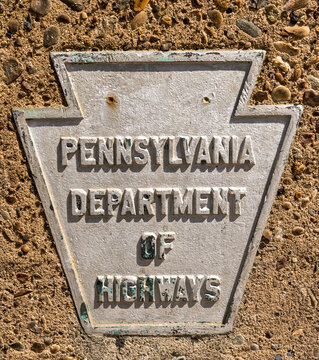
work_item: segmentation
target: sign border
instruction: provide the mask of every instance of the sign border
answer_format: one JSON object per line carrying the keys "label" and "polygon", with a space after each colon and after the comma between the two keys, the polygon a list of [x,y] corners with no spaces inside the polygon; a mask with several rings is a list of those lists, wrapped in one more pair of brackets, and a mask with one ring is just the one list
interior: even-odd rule
{"label": "sign border", "polygon": [[[43,205],[63,268],[66,275],[81,324],[87,334],[128,335],[200,335],[222,334],[232,331],[235,318],[239,309],[240,303],[259,245],[263,230],[267,223],[267,219],[270,212],[295,133],[297,125],[302,113],[302,105],[272,105],[252,106],[248,104],[266,52],[259,50],[254,51],[174,51],[168,52],[146,51],[118,52],[81,52],[51,53],[51,59],[59,80],[67,105],[66,107],[13,109],[12,113],[29,163],[31,174],[34,180]],[[67,72],[66,64],[103,63],[155,63],[180,62],[249,63],[250,67],[246,74],[233,111],[232,120],[238,121],[242,118],[262,117],[265,121],[269,118],[281,118],[287,121],[281,147],[265,188],[263,203],[255,221],[255,226],[248,241],[237,278],[235,282],[231,299],[227,307],[223,323],[219,324],[207,322],[203,323],[167,323],[157,324],[147,323],[113,324],[98,326],[92,324],[75,266],[72,262],[68,245],[64,238],[61,226],[52,206],[50,193],[45,183],[44,177],[34,148],[27,122],[32,119],[37,119],[83,120],[83,114]]]}

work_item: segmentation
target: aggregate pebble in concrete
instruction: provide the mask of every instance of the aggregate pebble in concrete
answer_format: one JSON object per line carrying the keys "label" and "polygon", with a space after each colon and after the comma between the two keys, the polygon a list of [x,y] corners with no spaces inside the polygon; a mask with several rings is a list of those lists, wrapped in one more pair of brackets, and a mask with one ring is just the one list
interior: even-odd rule
{"label": "aggregate pebble in concrete", "polygon": [[49,47],[58,43],[60,39],[60,29],[57,27],[52,25],[45,29],[43,37],[43,43],[45,47]]}
{"label": "aggregate pebble in concrete", "polygon": [[255,38],[260,36],[261,34],[261,29],[253,23],[252,22],[245,19],[239,19],[236,24],[238,27],[240,29],[249,35]]}
{"label": "aggregate pebble in concrete", "polygon": [[32,11],[38,15],[43,16],[47,15],[50,12],[51,8],[51,0],[33,0],[31,1],[30,10]]}

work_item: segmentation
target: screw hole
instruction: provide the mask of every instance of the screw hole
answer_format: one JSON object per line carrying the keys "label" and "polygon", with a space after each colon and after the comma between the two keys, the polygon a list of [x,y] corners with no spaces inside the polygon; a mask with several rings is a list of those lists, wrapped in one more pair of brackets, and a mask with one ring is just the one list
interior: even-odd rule
{"label": "screw hole", "polygon": [[106,100],[109,105],[116,105],[117,103],[117,102],[114,96],[108,96]]}
{"label": "screw hole", "polygon": [[204,97],[203,99],[203,103],[207,104],[211,102],[211,101],[208,97]]}

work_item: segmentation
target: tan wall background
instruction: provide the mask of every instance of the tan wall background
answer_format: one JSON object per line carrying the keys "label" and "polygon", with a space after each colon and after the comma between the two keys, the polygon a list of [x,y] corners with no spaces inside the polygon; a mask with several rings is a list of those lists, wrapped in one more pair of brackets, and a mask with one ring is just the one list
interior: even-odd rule
{"label": "tan wall background", "polygon": [[[265,359],[319,359],[319,326],[318,309],[319,291],[318,156],[319,122],[319,47],[317,40],[319,32],[319,2],[312,0],[292,0],[288,2],[267,0],[167,0],[135,1],[135,7],[146,7],[141,11],[134,11],[134,0],[11,0],[0,0],[0,65],[1,69],[0,132],[0,173],[1,185],[0,208],[0,359],[212,359],[216,360]],[[37,107],[61,105],[63,101],[49,58],[50,51],[145,50],[170,50],[201,49],[265,49],[267,54],[252,100],[256,104],[289,103],[304,103],[304,111],[281,183],[242,302],[233,333],[228,335],[209,337],[150,338],[138,337],[88,339],[81,329],[73,305],[70,293],[30,171],[11,116],[12,107]],[[257,27],[240,20],[247,19]]]}

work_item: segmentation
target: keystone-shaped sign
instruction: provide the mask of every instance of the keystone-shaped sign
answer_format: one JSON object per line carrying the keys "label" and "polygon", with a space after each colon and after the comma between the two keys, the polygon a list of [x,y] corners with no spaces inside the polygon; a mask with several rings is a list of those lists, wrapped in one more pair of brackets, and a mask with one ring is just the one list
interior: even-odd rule
{"label": "keystone-shaped sign", "polygon": [[218,334],[231,331],[233,324],[295,132],[302,110],[300,106],[248,106],[249,101],[264,55],[263,51],[211,51],[192,52],[151,52],[53,53],[52,58],[68,107],[13,110],[14,116],[36,185],[44,207],[82,326],[87,333],[122,335],[126,334],[153,335]]}

